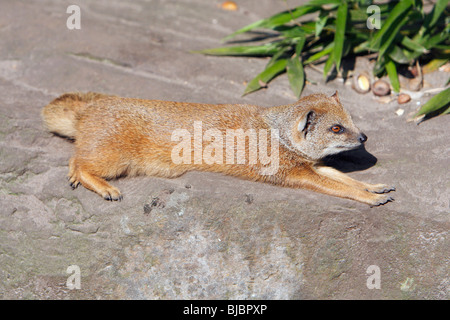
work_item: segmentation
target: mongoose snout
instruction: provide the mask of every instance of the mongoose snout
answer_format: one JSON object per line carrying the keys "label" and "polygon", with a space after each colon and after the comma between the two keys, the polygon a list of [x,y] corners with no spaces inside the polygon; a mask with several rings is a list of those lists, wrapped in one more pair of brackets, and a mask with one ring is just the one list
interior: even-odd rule
{"label": "mongoose snout", "polygon": [[367,140],[368,139],[366,135],[363,133],[361,133],[358,139],[363,145]]}

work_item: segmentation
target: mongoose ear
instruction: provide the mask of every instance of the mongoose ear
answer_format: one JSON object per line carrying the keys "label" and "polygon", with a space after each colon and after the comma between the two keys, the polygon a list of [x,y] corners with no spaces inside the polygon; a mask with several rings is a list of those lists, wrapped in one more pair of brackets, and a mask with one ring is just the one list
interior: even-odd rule
{"label": "mongoose ear", "polygon": [[309,111],[299,122],[298,126],[298,130],[305,133],[305,137],[307,133],[309,128],[316,116],[315,112],[313,111]]}
{"label": "mongoose ear", "polygon": [[340,102],[338,95],[338,91],[337,91],[330,97],[334,98],[337,103],[341,103]]}

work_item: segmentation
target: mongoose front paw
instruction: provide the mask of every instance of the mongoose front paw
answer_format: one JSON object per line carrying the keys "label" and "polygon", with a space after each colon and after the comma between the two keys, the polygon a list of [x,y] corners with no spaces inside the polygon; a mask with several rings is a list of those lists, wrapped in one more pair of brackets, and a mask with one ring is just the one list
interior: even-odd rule
{"label": "mongoose front paw", "polygon": [[380,194],[387,193],[393,191],[397,190],[396,189],[394,186],[390,186],[383,184],[376,184],[378,185],[374,185],[367,189],[366,190],[370,192]]}
{"label": "mongoose front paw", "polygon": [[68,178],[69,184],[72,189],[73,190],[77,188],[80,183],[74,176],[69,176]]}
{"label": "mongoose front paw", "polygon": [[113,187],[111,187],[106,189],[102,192],[102,196],[105,200],[112,201],[121,201],[123,198],[119,190]]}
{"label": "mongoose front paw", "polygon": [[388,195],[383,195],[381,194],[376,196],[370,205],[370,207],[374,207],[386,204],[387,202],[391,202],[394,201],[394,198]]}

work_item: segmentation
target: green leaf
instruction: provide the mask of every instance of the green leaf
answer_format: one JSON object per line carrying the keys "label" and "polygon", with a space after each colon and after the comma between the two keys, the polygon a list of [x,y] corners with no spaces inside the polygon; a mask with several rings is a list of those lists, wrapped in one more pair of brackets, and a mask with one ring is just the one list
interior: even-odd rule
{"label": "green leaf", "polygon": [[287,74],[289,81],[291,87],[293,91],[297,98],[299,98],[303,89],[304,85],[304,72],[303,65],[301,61],[297,56],[298,55],[294,55],[294,57],[287,61]]}
{"label": "green leaf", "polygon": [[262,88],[266,84],[279,74],[285,71],[287,63],[287,59],[280,59],[267,68],[248,83],[243,95],[256,91]]}
{"label": "green leaf", "polygon": [[448,38],[448,34],[445,33],[447,32],[442,32],[438,34],[433,36],[425,41],[424,45],[427,49],[431,49],[443,41],[447,40]]}
{"label": "green leaf", "polygon": [[419,43],[417,41],[413,40],[406,36],[403,36],[400,43],[406,48],[421,53],[426,53],[429,51]]}
{"label": "green leaf", "polygon": [[323,57],[324,56],[330,54],[333,50],[333,43],[329,43],[324,49],[313,55],[308,58],[304,63],[305,65],[316,61]]}
{"label": "green leaf", "polygon": [[390,59],[386,59],[386,62],[385,67],[392,86],[395,92],[398,93],[400,90],[400,86],[397,71],[396,66],[394,61]]}
{"label": "green leaf", "polygon": [[341,0],[312,0],[308,2],[307,5],[316,6],[322,7],[320,6],[324,5],[339,5],[341,2]]}
{"label": "green leaf", "polygon": [[436,49],[446,52],[448,55],[450,52],[450,45],[440,44],[436,44],[438,45],[434,45],[434,49]]}
{"label": "green leaf", "polygon": [[[442,59],[438,58],[432,60],[424,66],[423,65],[422,71],[425,73],[430,73],[435,71],[439,69],[439,67],[440,67],[449,61],[449,58],[444,58]],[[447,82],[446,86],[448,84]]]}
{"label": "green leaf", "polygon": [[397,22],[385,36],[382,40],[381,46],[379,50],[378,57],[379,58],[389,51],[394,40],[398,34],[403,25],[404,25],[408,22],[409,18],[406,11],[403,15],[401,19],[402,20],[397,21]]}
{"label": "green leaf", "polygon": [[431,14],[432,16],[429,26],[431,29],[436,23],[444,11],[448,2],[448,0],[438,0],[435,5],[433,9]]}
{"label": "green leaf", "polygon": [[275,43],[270,43],[265,45],[255,46],[245,46],[223,47],[203,50],[197,51],[191,51],[194,53],[199,53],[208,55],[225,56],[270,56],[274,54],[281,49]]}
{"label": "green leaf", "polygon": [[360,53],[364,51],[368,51],[370,50],[369,41],[365,41],[363,42],[362,42],[358,45],[354,47],[353,52],[356,54]]}
{"label": "green leaf", "polygon": [[283,50],[281,50],[274,54],[267,64],[266,67],[266,69],[270,67],[274,64],[279,60],[283,58],[284,55],[285,57],[287,50],[290,48],[286,48]]}
{"label": "green leaf", "polygon": [[385,21],[380,30],[376,32],[370,43],[371,50],[378,50],[382,44],[385,44],[385,40],[386,36],[395,36],[394,32],[394,28],[395,29],[399,30],[398,25],[404,18],[408,13],[413,4],[412,0],[401,0],[393,9],[388,17]]}
{"label": "green leaf", "polygon": [[273,30],[280,32],[282,37],[286,39],[302,37],[304,37],[310,34],[312,34],[312,32],[307,32],[305,29],[306,22],[302,26],[297,25],[285,25],[274,28]]}
{"label": "green leaf", "polygon": [[410,60],[408,61],[413,61],[417,59],[419,56],[423,55],[423,53],[416,51],[409,51],[405,50],[404,52],[403,50],[404,55]]}
{"label": "green leaf", "polygon": [[393,46],[392,50],[388,53],[389,57],[394,61],[401,64],[406,64],[410,62],[411,61],[404,52],[399,46]]}
{"label": "green leaf", "polygon": [[268,18],[257,21],[240,29],[233,33],[223,39],[225,41],[230,39],[234,37],[239,34],[247,32],[257,28],[267,28],[272,29],[278,26],[280,26],[300,17],[306,14],[317,11],[321,8],[319,7],[304,5],[305,6],[300,6],[290,10],[279,13]]}
{"label": "green leaf", "polygon": [[318,37],[321,33],[328,19],[328,14],[326,13],[321,12],[321,13],[318,18],[318,19],[315,24],[315,36]]}
{"label": "green leaf", "polygon": [[[450,105],[450,87],[445,90],[439,93],[428,100],[421,108],[414,117],[417,117],[421,115],[426,115],[445,107],[449,105]],[[448,114],[449,110],[450,109],[448,109],[443,112]]]}
{"label": "green leaf", "polygon": [[336,31],[334,39],[334,60],[336,65],[336,69],[339,71],[340,67],[343,50],[345,34],[347,19],[348,11],[348,7],[347,2],[343,1],[339,6],[337,12],[336,27]]}
{"label": "green leaf", "polygon": [[441,114],[449,114],[450,112],[450,107],[449,107]]}
{"label": "green leaf", "polygon": [[359,22],[366,22],[368,18],[368,15],[366,11],[366,8],[362,9],[350,9],[349,12],[349,16],[352,23]]}
{"label": "green leaf", "polygon": [[384,73],[385,68],[386,60],[387,57],[382,57],[381,59],[377,60],[374,66],[373,70],[373,74],[377,76],[379,76]]}
{"label": "green leaf", "polygon": [[331,51],[331,52],[325,64],[323,72],[323,76],[326,80],[326,78],[333,65],[334,59],[334,51]]}
{"label": "green leaf", "polygon": [[296,50],[296,54],[299,58],[300,57],[303,50],[306,39],[305,37],[301,37],[303,38],[299,38],[298,43],[297,41],[295,52]]}

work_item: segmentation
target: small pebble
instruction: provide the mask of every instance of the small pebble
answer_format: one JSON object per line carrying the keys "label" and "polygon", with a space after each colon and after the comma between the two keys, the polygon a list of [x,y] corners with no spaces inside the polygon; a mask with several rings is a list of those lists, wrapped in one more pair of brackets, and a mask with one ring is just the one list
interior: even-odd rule
{"label": "small pebble", "polygon": [[397,99],[397,100],[399,104],[403,104],[409,102],[411,99],[411,97],[407,94],[402,93],[401,95],[400,93]]}
{"label": "small pebble", "polygon": [[390,94],[390,87],[388,83],[386,81],[382,80],[378,80],[373,84],[373,88],[372,90],[375,95],[380,96],[385,96]]}
{"label": "small pebble", "polygon": [[151,211],[152,210],[152,206],[149,204],[145,204],[144,207],[144,212],[145,214],[149,214]]}
{"label": "small pebble", "polygon": [[233,1],[226,1],[221,4],[221,8],[224,10],[232,11],[236,11],[238,8],[237,4]]}
{"label": "small pebble", "polygon": [[249,204],[253,203],[254,199],[253,195],[251,194],[246,194],[246,196],[245,194],[246,198],[245,202],[248,204]]}

